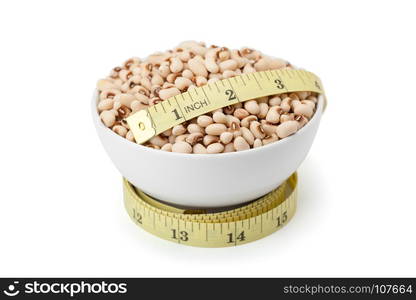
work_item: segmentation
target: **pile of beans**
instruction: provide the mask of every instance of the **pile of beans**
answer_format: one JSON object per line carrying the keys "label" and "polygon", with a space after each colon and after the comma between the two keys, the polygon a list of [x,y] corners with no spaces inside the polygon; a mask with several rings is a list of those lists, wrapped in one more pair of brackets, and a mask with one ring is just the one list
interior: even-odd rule
{"label": "pile of beans", "polygon": [[[206,47],[205,44],[193,41],[188,41],[180,44],[172,50],[151,55],[144,60],[132,57],[119,67],[115,67],[107,78],[98,81],[97,86],[99,93],[98,109],[102,122],[116,133],[134,143],[134,137],[125,119],[131,114],[193,88],[242,74],[275,69],[293,68],[289,63],[281,59],[269,57],[254,49],[246,48],[236,50],[215,46]],[[277,141],[295,133],[307,123],[313,115],[317,101],[317,95],[310,92],[298,92],[259,98],[236,104],[205,114],[176,126],[149,140],[145,146],[172,152],[204,154],[241,151],[262,146]]]}

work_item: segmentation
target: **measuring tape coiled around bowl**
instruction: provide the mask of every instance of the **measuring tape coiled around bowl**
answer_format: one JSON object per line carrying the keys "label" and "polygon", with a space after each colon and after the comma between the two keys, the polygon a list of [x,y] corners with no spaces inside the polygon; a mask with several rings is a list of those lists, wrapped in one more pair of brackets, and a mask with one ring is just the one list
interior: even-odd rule
{"label": "measuring tape coiled around bowl", "polygon": [[245,74],[222,80],[192,89],[134,113],[126,119],[129,126],[138,144],[142,144],[157,135],[181,123],[217,109],[235,104],[241,102],[262,97],[285,93],[305,91],[314,92],[321,94],[324,93],[320,79],[314,74],[305,70],[295,69],[284,69],[280,70],[264,71]]}
{"label": "measuring tape coiled around bowl", "polygon": [[125,179],[123,181],[125,207],[129,215],[135,223],[147,231],[161,238],[186,245],[202,247],[220,247],[235,246],[257,240],[276,231],[285,225],[293,216],[296,210],[297,190],[297,174],[294,173],[282,184],[278,188],[256,200],[238,207],[224,209],[216,212],[208,209],[187,209],[179,208],[157,201],[136,188]]}

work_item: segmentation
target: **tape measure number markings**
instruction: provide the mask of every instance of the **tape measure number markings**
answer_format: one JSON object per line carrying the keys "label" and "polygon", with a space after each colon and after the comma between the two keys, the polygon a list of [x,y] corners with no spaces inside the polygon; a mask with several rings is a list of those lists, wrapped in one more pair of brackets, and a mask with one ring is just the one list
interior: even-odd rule
{"label": "tape measure number markings", "polygon": [[193,210],[185,210],[161,203],[140,191],[124,179],[123,183],[125,207],[132,220],[138,225],[147,231],[161,238],[186,245],[202,247],[226,247],[239,245],[254,241],[273,233],[284,226],[293,216],[296,210],[297,190],[297,175],[295,172],[289,179],[275,190],[253,202],[234,209],[216,213],[207,213],[202,210],[197,213]]}
{"label": "tape measure number markings", "polygon": [[135,113],[126,119],[137,143],[141,144],[147,141],[153,137],[179,124],[211,111],[224,107],[256,98],[284,93],[303,91],[308,91],[323,94],[322,84],[319,78],[312,73],[304,70],[284,69],[280,70],[264,71],[240,75],[235,77],[218,81],[201,87],[195,88]]}

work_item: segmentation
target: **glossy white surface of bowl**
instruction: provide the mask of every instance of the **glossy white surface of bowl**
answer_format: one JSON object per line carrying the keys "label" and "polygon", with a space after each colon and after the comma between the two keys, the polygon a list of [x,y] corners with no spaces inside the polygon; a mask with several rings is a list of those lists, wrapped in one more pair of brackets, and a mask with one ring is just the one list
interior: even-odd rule
{"label": "glossy white surface of bowl", "polygon": [[294,172],[295,172],[306,156],[311,146],[319,126],[323,108],[323,99],[320,95],[316,112],[310,121],[294,135],[268,145],[246,151],[217,154],[187,154],[167,152],[150,148],[131,142],[115,133],[104,125],[101,121],[97,109],[97,92],[95,92],[92,101],[92,111],[94,123],[103,146],[120,173],[135,186],[151,196],[169,203],[192,207],[219,207],[240,204],[257,198],[269,192],[277,187]]}

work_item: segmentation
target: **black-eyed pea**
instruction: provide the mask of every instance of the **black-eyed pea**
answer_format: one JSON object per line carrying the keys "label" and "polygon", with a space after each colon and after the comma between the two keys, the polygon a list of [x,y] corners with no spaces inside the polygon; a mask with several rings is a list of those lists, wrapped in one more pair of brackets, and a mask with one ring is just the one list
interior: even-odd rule
{"label": "black-eyed pea", "polygon": [[239,137],[237,136],[242,136],[242,132],[240,127],[236,129],[231,129],[230,127],[229,132],[231,132],[232,133],[234,138]]}
{"label": "black-eyed pea", "polygon": [[199,132],[195,132],[190,134],[186,137],[185,141],[191,145],[194,145],[199,142],[202,141],[203,137],[203,134]]}
{"label": "black-eyed pea", "polygon": [[249,129],[245,127],[241,127],[241,129],[242,137],[246,140],[249,145],[253,145],[254,143],[255,138],[253,134]]}
{"label": "black-eyed pea", "polygon": [[162,100],[158,97],[154,97],[150,98],[149,102],[149,106],[152,106],[157,104],[163,101],[164,100]]}
{"label": "black-eyed pea", "polygon": [[256,69],[250,64],[252,63],[248,63],[244,66],[243,71],[244,74],[252,73],[256,72]]}
{"label": "black-eyed pea", "polygon": [[102,79],[98,81],[96,87],[97,85],[97,89],[100,91],[111,89],[117,88],[116,87],[116,85],[112,82],[106,79]]}
{"label": "black-eyed pea", "polygon": [[200,76],[207,77],[208,75],[208,73],[204,63],[199,59],[196,57],[195,57],[191,59],[187,62],[189,68],[196,76]]}
{"label": "black-eyed pea", "polygon": [[175,142],[172,146],[172,152],[183,153],[192,153],[192,146],[189,144],[183,141],[177,141],[179,142]]}
{"label": "black-eyed pea", "polygon": [[295,92],[291,93],[290,92],[289,97],[293,100],[299,100],[300,101],[301,100],[297,93]]}
{"label": "black-eyed pea", "polygon": [[144,104],[149,104],[149,99],[150,101],[149,97],[141,93],[137,93],[133,95],[135,96],[135,97],[137,101],[138,101]]}
{"label": "black-eyed pea", "polygon": [[245,102],[244,103],[244,107],[249,113],[253,115],[257,115],[260,111],[260,108],[256,100],[250,100]]}
{"label": "black-eyed pea", "polygon": [[284,68],[288,65],[287,61],[284,60],[279,58],[271,58],[269,62],[270,68],[274,70],[275,69],[280,69]]}
{"label": "black-eyed pea", "polygon": [[135,139],[132,131],[129,130],[126,135],[126,139],[132,142],[135,142]]}
{"label": "black-eyed pea", "polygon": [[184,66],[182,60],[177,57],[174,57],[170,59],[170,69],[172,73],[178,73],[182,71]]}
{"label": "black-eyed pea", "polygon": [[202,133],[200,134],[204,133],[204,129],[200,126],[198,124],[192,123],[187,126],[187,131],[190,133]]}
{"label": "black-eyed pea", "polygon": [[235,109],[239,108],[243,108],[243,104],[240,102],[237,103],[233,105],[232,105]]}
{"label": "black-eyed pea", "polygon": [[283,112],[282,108],[279,106],[272,106],[274,107],[270,107],[269,111],[267,113],[266,117],[266,121],[273,124],[276,124],[280,122],[280,116]]}
{"label": "black-eyed pea", "polygon": [[194,76],[194,74],[189,69],[184,69],[186,70],[183,70],[181,75],[183,75],[181,76],[191,80]]}
{"label": "black-eyed pea", "polygon": [[311,95],[307,97],[307,101],[308,100],[312,101],[316,104],[318,101],[317,97],[313,95]]}
{"label": "black-eyed pea", "polygon": [[152,143],[149,143],[144,145],[146,146],[153,149],[160,150],[161,148],[159,146],[151,144]]}
{"label": "black-eyed pea", "polygon": [[131,103],[130,107],[133,113],[141,110],[146,108],[148,106],[144,104],[143,104],[139,101],[136,100]]}
{"label": "black-eyed pea", "polygon": [[243,68],[248,61],[248,59],[244,57],[241,56],[239,51],[236,49],[230,51],[230,55],[231,59],[235,60],[237,63],[237,68]]}
{"label": "black-eyed pea", "polygon": [[294,114],[292,113],[283,113],[280,117],[280,123],[283,123],[289,121],[293,121],[294,119]]}
{"label": "black-eyed pea", "polygon": [[186,133],[187,129],[181,124],[177,125],[172,128],[172,134],[176,136],[182,135],[182,134]]}
{"label": "black-eyed pea", "polygon": [[226,144],[224,147],[224,149],[223,153],[235,152],[234,144],[232,143],[228,143],[230,144]]}
{"label": "black-eyed pea", "polygon": [[270,60],[267,58],[265,57],[260,59],[254,64],[254,68],[257,70],[255,71],[262,71],[269,70],[271,69],[270,64]]}
{"label": "black-eyed pea", "polygon": [[218,59],[221,61],[225,61],[229,59],[230,57],[230,53],[229,49],[225,47],[221,47],[219,50],[219,52],[217,54]]}
{"label": "black-eyed pea", "polygon": [[220,143],[213,143],[207,146],[207,153],[210,154],[214,154],[223,152],[224,148],[224,145]]}
{"label": "black-eyed pea", "polygon": [[248,150],[250,149],[250,145],[247,142],[242,136],[239,136],[234,139],[234,143],[233,144],[236,151],[241,151]]}
{"label": "black-eyed pea", "polygon": [[210,116],[204,115],[202,115],[197,118],[197,124],[200,126],[204,128],[211,124],[213,124],[213,120]]}
{"label": "black-eyed pea", "polygon": [[115,99],[105,99],[100,101],[99,100],[97,107],[99,112],[106,110],[109,110],[113,108],[114,100]]}
{"label": "black-eyed pea", "polygon": [[278,96],[274,96],[270,98],[269,101],[269,105],[272,106],[277,106],[281,104],[281,98]]}
{"label": "black-eyed pea", "polygon": [[229,70],[225,70],[222,74],[222,78],[226,79],[229,78],[233,77],[237,75],[235,72],[236,71]]}
{"label": "black-eyed pea", "polygon": [[119,135],[123,137],[125,137],[128,131],[124,126],[120,125],[116,125],[112,127],[112,130]]}
{"label": "black-eyed pea", "polygon": [[215,111],[213,114],[213,119],[215,123],[227,124],[227,118],[225,114],[221,111]]}
{"label": "black-eyed pea", "polygon": [[209,135],[205,135],[203,138],[203,144],[206,146],[211,145],[209,144],[215,143],[219,141],[219,137],[217,136]]}
{"label": "black-eyed pea", "polygon": [[235,129],[239,129],[240,127],[240,120],[234,116],[230,114],[231,115],[226,115],[227,121],[226,125],[231,128],[234,126],[235,127],[237,128]]}
{"label": "black-eyed pea", "polygon": [[155,85],[161,86],[164,82],[164,80],[162,76],[158,73],[154,73],[151,80],[151,84],[154,86]]}
{"label": "black-eyed pea", "polygon": [[220,69],[216,62],[214,58],[207,57],[205,60],[205,66],[207,70],[211,73],[218,73]]}
{"label": "black-eyed pea", "polygon": [[150,81],[149,77],[145,76],[147,77],[143,77],[140,81],[140,84],[145,88],[148,90],[150,90],[152,85],[151,80]]}
{"label": "black-eyed pea", "polygon": [[308,119],[312,117],[313,113],[313,110],[309,105],[305,104],[300,104],[296,106],[295,105],[293,112],[297,115],[303,115],[308,118]]}
{"label": "black-eyed pea", "polygon": [[232,105],[228,105],[230,106],[225,106],[223,109],[224,114],[227,115],[232,115],[235,110],[235,107]]}
{"label": "black-eyed pea", "polygon": [[167,143],[168,143],[168,140],[167,139],[162,137],[158,135],[153,137],[148,141],[152,144],[155,145],[156,145],[160,147],[161,147]]}
{"label": "black-eyed pea", "polygon": [[100,113],[100,117],[102,121],[105,125],[107,127],[112,127],[114,124],[116,120],[116,116],[114,111],[110,110],[105,110]]}
{"label": "black-eyed pea", "polygon": [[280,106],[284,112],[289,112],[291,109],[291,102],[293,100],[289,97],[285,97],[281,102]]}
{"label": "black-eyed pea", "polygon": [[[113,103],[113,107],[112,109],[116,111],[123,105],[118,101],[114,101]],[[117,116],[119,115],[117,114],[116,114]]]}
{"label": "black-eyed pea", "polygon": [[172,73],[170,74],[166,77],[166,81],[169,83],[173,84],[173,86],[176,79],[180,74],[178,73]]}
{"label": "black-eyed pea", "polygon": [[260,112],[259,112],[257,116],[261,119],[264,119],[266,116],[269,110],[269,105],[266,103],[259,103]]}
{"label": "black-eyed pea", "polygon": [[121,93],[122,92],[118,89],[114,89],[114,88],[112,89],[108,89],[101,91],[100,95],[99,96],[100,100],[109,99],[113,99],[116,95]]}
{"label": "black-eyed pea", "polygon": [[119,74],[119,78],[123,80],[124,82],[128,80],[130,77],[134,75],[131,71],[126,69],[121,69],[123,70],[120,70]]}
{"label": "black-eyed pea", "polygon": [[294,110],[296,106],[303,104],[299,101],[301,100],[292,100],[290,104],[291,105],[291,109]]}
{"label": "black-eyed pea", "polygon": [[140,66],[133,66],[135,67],[131,68],[131,70],[134,76],[135,75],[140,75],[142,72],[142,70]]}
{"label": "black-eyed pea", "polygon": [[248,111],[242,108],[238,108],[234,111],[233,115],[237,118],[241,120],[245,118],[250,115]]}
{"label": "black-eyed pea", "polygon": [[[162,85],[161,89],[165,89],[174,88],[175,86],[174,84],[167,81]],[[160,93],[160,90],[159,91]]]}
{"label": "black-eyed pea", "polygon": [[262,126],[258,121],[253,121],[252,123],[251,121],[249,128],[253,135],[257,138],[263,139],[266,135]]}
{"label": "black-eyed pea", "polygon": [[210,75],[209,73],[208,79],[212,79],[215,78],[219,80],[223,79],[223,77],[221,73],[211,73]]}
{"label": "black-eyed pea", "polygon": [[273,133],[272,135],[268,136],[265,137],[262,141],[263,145],[266,145],[276,141],[278,141],[278,137],[277,134]]}
{"label": "black-eyed pea", "polygon": [[207,84],[207,79],[205,77],[201,76],[197,76],[195,81],[197,86],[199,87],[204,85]]}
{"label": "black-eyed pea", "polygon": [[175,142],[183,141],[187,140],[185,139],[191,134],[184,134],[180,135],[175,138]]}
{"label": "black-eyed pea", "polygon": [[314,102],[310,100],[301,100],[301,103],[306,105],[310,106],[313,111],[315,108],[315,102]]}
{"label": "black-eyed pea", "polygon": [[169,129],[163,132],[162,133],[163,136],[168,137],[172,135],[173,133],[172,132],[172,128]]}
{"label": "black-eyed pea", "polygon": [[114,98],[115,103],[118,102],[122,105],[124,105],[130,107],[131,103],[135,100],[136,100],[135,96],[131,94],[127,94],[123,93],[121,94],[117,94]]}
{"label": "black-eyed pea", "polygon": [[276,131],[277,136],[281,139],[282,139],[293,134],[297,132],[298,128],[298,122],[294,120],[289,120],[291,121],[287,121],[277,126]]}
{"label": "black-eyed pea", "polygon": [[170,68],[168,64],[164,64],[166,65],[161,65],[159,68],[159,73],[162,77],[166,78],[170,73]]}
{"label": "black-eyed pea", "polygon": [[266,136],[269,136],[273,134],[274,133],[275,133],[277,126],[270,124],[265,120],[262,120],[261,123],[265,133],[266,133]]}
{"label": "black-eyed pea", "polygon": [[252,121],[256,121],[258,120],[257,116],[253,115],[251,115],[241,120],[241,126],[248,128],[249,128],[250,124]]}
{"label": "black-eyed pea", "polygon": [[168,141],[170,144],[174,144],[176,139],[176,136],[172,134],[172,135],[168,137]]}
{"label": "black-eyed pea", "polygon": [[181,61],[186,62],[191,58],[191,55],[189,51],[183,51],[179,53],[178,56]]}
{"label": "black-eyed pea", "polygon": [[295,115],[295,119],[298,123],[298,130],[302,128],[308,121],[308,120],[305,116],[301,115]]}
{"label": "black-eyed pea", "polygon": [[262,146],[263,144],[261,139],[255,139],[254,143],[253,144],[253,148],[257,148]]}
{"label": "black-eyed pea", "polygon": [[300,100],[304,100],[309,96],[309,92],[307,91],[299,91],[301,92],[297,92],[297,94]]}
{"label": "black-eyed pea", "polygon": [[167,143],[165,144],[161,147],[162,152],[163,151],[172,152],[172,147],[174,146],[170,143]]}
{"label": "black-eyed pea", "polygon": [[193,153],[198,154],[207,154],[207,150],[205,146],[199,143],[198,143],[193,146]]}
{"label": "black-eyed pea", "polygon": [[205,132],[209,135],[217,136],[222,135],[220,134],[224,132],[228,129],[227,128],[224,124],[220,123],[209,124],[205,129]]}
{"label": "black-eyed pea", "polygon": [[219,63],[220,70],[222,73],[227,70],[235,71],[238,67],[238,62],[232,59],[228,59],[228,60],[223,61]]}
{"label": "black-eyed pea", "polygon": [[117,110],[117,115],[118,117],[123,119],[128,117],[130,114],[131,113],[131,109],[128,107],[124,105],[121,105]]}
{"label": "black-eyed pea", "polygon": [[163,89],[159,91],[159,97],[163,100],[165,100],[169,98],[177,95],[181,93],[179,89],[175,87],[170,87],[172,88]]}
{"label": "black-eyed pea", "polygon": [[189,79],[185,77],[177,77],[175,80],[175,84],[176,88],[177,88],[182,91],[182,90],[186,90],[189,86],[193,84],[193,82]]}
{"label": "black-eyed pea", "polygon": [[232,133],[228,131],[221,133],[220,137],[220,141],[225,145],[230,143],[233,139],[234,137],[233,133]]}
{"label": "black-eyed pea", "polygon": [[268,96],[263,96],[265,97],[261,97],[254,99],[258,104],[263,103],[269,104],[268,103]]}
{"label": "black-eyed pea", "polygon": [[220,80],[221,79],[215,78],[211,78],[206,82],[209,84],[213,83]]}

